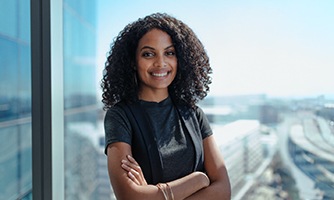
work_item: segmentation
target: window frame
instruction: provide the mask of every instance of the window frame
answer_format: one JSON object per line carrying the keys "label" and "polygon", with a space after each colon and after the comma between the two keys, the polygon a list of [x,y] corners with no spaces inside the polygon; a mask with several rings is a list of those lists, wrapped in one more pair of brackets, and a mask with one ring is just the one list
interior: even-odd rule
{"label": "window frame", "polygon": [[30,4],[31,14],[31,57],[32,110],[32,194],[34,200],[51,199],[64,199],[64,117],[63,94],[63,9],[63,2],[55,0],[31,0]]}

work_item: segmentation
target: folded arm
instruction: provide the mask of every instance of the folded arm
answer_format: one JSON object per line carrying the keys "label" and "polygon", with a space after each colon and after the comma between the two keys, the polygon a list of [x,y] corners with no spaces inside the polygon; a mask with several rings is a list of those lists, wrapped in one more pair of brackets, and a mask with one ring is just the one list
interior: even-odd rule
{"label": "folded arm", "polygon": [[[207,174],[210,180],[210,184],[209,186],[195,192],[186,198],[188,200],[200,200],[205,199],[210,200],[210,199],[214,200],[218,199],[227,200],[231,198],[231,191],[230,184],[227,172],[224,161],[216,144],[212,135],[203,140],[204,154],[204,163]],[[130,158],[129,161],[126,161],[126,165],[124,169],[129,172],[129,176],[135,183],[140,184],[138,180],[142,180],[142,173],[139,166],[139,170],[137,170],[138,164],[133,158]],[[136,174],[136,177],[131,175],[130,171],[133,171],[133,174]],[[186,189],[184,184],[184,187],[178,187],[181,188]]]}
{"label": "folded arm", "polygon": [[[163,200],[165,199],[162,192],[154,185],[147,185],[145,180],[140,169],[139,165],[132,165],[126,162],[132,161],[126,156],[131,155],[131,147],[129,144],[121,142],[115,142],[117,143],[110,144],[107,151],[108,159],[108,169],[110,180],[114,190],[116,196],[118,200],[127,199],[134,199],[138,200],[143,199],[150,199]],[[209,182],[208,178],[204,173],[200,172],[194,172],[186,176],[168,183],[171,188],[172,188],[175,199],[184,199],[195,193],[203,188],[208,186]],[[129,167],[127,170],[127,166]]]}

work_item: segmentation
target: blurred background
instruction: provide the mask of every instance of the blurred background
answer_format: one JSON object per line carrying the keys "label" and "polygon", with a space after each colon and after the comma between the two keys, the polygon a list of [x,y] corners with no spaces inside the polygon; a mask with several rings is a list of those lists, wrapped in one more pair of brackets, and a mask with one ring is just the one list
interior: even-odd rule
{"label": "blurred background", "polygon": [[[64,133],[64,146],[57,147],[64,149],[63,162],[59,163],[64,167],[64,198],[68,200],[83,199],[105,200],[114,199],[107,172],[106,157],[103,152],[104,146],[104,134],[103,125],[104,111],[102,110],[100,82],[106,57],[114,38],[129,23],[154,12],[164,12],[170,14],[186,23],[193,29],[204,45],[209,55],[213,71],[213,82],[208,96],[200,104],[210,120],[218,144],[226,161],[232,187],[232,199],[334,199],[334,76],[334,2],[329,0],[315,1],[310,0],[282,1],[214,0],[210,1],[190,0],[159,2],[151,0],[95,0],[59,0],[63,9],[60,17],[63,29],[63,41],[59,41],[64,52],[61,56],[63,73],[61,77],[63,86],[62,90],[63,116],[58,116],[64,121],[64,128],[58,132]],[[0,0],[0,196],[0,200],[32,199],[32,134],[31,55],[30,0]],[[57,104],[60,99],[54,99],[53,104]]]}

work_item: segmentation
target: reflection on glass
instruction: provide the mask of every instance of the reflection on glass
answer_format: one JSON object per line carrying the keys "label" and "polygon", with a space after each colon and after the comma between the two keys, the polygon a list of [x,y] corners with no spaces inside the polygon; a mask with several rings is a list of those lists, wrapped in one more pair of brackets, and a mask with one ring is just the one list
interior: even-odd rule
{"label": "reflection on glass", "polygon": [[64,0],[64,7],[64,88],[65,124],[65,199],[84,199],[105,200],[112,199],[112,194],[106,167],[106,158],[103,152],[104,143],[100,144],[104,136],[99,123],[99,113],[102,107],[98,105],[96,86],[96,39],[96,1]]}
{"label": "reflection on glass", "polygon": [[31,110],[31,83],[30,22],[30,1],[5,0],[0,2],[0,36],[0,125],[0,199],[32,199],[32,171]]}

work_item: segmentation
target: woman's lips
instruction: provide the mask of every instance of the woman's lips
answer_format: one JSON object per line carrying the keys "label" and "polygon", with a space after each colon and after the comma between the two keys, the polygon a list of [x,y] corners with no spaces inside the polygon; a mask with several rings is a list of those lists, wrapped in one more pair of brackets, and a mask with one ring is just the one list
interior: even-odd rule
{"label": "woman's lips", "polygon": [[150,74],[151,75],[155,77],[164,77],[170,74],[171,72],[171,70],[153,70],[155,71],[151,71]]}
{"label": "woman's lips", "polygon": [[162,72],[158,73],[155,72],[151,73],[152,76],[161,77],[165,76],[169,73],[167,72]]}

